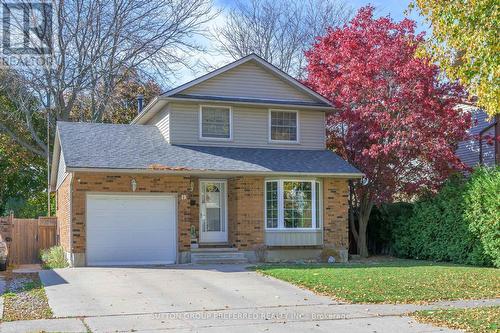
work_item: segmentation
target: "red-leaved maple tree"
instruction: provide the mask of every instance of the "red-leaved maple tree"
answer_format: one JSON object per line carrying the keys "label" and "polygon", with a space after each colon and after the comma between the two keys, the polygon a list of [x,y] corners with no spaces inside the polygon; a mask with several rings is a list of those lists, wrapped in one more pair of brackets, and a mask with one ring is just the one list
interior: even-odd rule
{"label": "red-leaved maple tree", "polygon": [[390,17],[373,18],[373,7],[368,6],[360,9],[355,17],[342,28],[329,29],[325,36],[319,37],[311,49],[306,54],[308,60],[306,84],[331,100],[338,111],[327,116],[327,143],[329,147],[364,173],[366,177],[355,184],[353,189],[357,198],[357,225],[351,220],[351,226],[360,256],[368,256],[366,237],[368,219],[373,205],[390,202],[397,197],[414,195],[423,190],[435,190],[453,172],[464,167],[454,152],[457,143],[466,138],[466,130],[470,124],[470,118],[454,108],[464,96],[460,87],[453,83],[440,80],[438,68],[427,59],[415,56],[417,49],[424,41],[423,34],[415,34],[415,22],[407,19],[395,23]]}

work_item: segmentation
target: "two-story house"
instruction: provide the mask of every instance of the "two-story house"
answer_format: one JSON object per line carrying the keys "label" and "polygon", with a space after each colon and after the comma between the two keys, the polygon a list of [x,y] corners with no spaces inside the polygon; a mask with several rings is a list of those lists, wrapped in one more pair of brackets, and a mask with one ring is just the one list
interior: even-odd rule
{"label": "two-story house", "polygon": [[347,260],[348,238],[348,180],[362,176],[360,172],[325,147],[325,114],[334,111],[328,100],[255,55],[250,55],[158,96],[149,103],[129,125],[58,122],[52,167],[52,187],[57,193],[57,212],[59,239],[72,265],[120,265],[252,261],[266,249],[268,261],[316,258],[324,247],[336,249],[343,260]]}
{"label": "two-story house", "polygon": [[489,118],[485,111],[472,104],[462,104],[457,107],[464,112],[468,112],[471,116],[472,120],[472,127],[468,130],[469,138],[459,143],[456,153],[463,163],[472,168],[476,167],[480,165],[487,166],[494,166],[499,164],[500,156],[500,151],[499,146],[500,136],[499,127],[500,129],[499,116]]}

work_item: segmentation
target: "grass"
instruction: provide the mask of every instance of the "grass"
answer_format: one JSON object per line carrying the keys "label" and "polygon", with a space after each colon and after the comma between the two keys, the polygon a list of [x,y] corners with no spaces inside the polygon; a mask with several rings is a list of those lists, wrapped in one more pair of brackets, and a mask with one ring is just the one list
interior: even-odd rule
{"label": "grass", "polygon": [[60,246],[55,246],[48,249],[42,250],[40,254],[40,257],[42,261],[42,268],[45,269],[63,268],[68,267],[68,263],[65,257],[64,249]]}
{"label": "grass", "polygon": [[489,332],[498,332],[500,329],[500,307],[495,306],[493,307],[487,307],[463,309],[447,309],[419,311],[412,314],[418,321],[451,328],[464,330],[468,332],[478,333]]}
{"label": "grass", "polygon": [[3,295],[4,299],[4,312],[2,320],[7,321],[23,320],[42,319],[52,318],[52,314],[44,288],[37,274],[14,274],[8,281],[8,288],[10,284],[12,289],[8,289]]}
{"label": "grass", "polygon": [[357,263],[326,265],[270,265],[260,266],[256,268],[259,272],[312,290],[321,294],[325,294],[338,299],[353,303],[424,303],[442,300],[492,298],[500,296],[500,270],[492,268],[465,266],[410,260],[396,260],[392,261],[369,263]]}

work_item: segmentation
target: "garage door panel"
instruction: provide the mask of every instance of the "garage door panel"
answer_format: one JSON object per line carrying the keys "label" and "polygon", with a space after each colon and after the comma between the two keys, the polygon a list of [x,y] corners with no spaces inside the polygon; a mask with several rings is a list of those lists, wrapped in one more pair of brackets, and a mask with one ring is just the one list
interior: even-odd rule
{"label": "garage door panel", "polygon": [[124,265],[147,264],[161,264],[174,263],[176,259],[176,244],[175,197],[157,196],[89,195],[87,199],[87,264],[92,265]]}

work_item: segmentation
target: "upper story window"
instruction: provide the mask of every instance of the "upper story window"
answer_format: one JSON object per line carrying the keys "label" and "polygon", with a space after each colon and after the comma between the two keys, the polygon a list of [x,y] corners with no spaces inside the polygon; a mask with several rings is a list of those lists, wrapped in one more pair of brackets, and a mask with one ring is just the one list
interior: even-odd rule
{"label": "upper story window", "polygon": [[232,111],[230,107],[210,106],[200,106],[200,139],[232,140]]}
{"label": "upper story window", "polygon": [[270,110],[269,113],[269,126],[270,142],[284,142],[297,143],[298,141],[299,126],[298,125],[298,111],[292,111]]}

